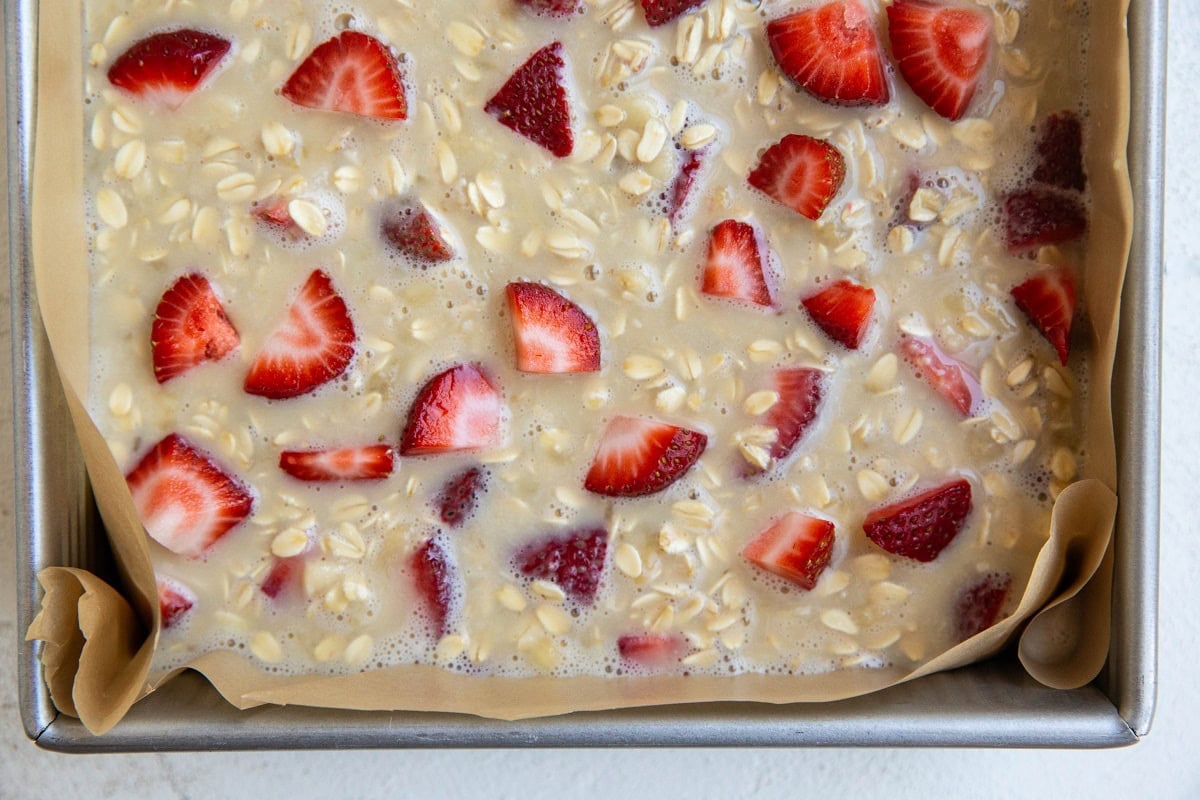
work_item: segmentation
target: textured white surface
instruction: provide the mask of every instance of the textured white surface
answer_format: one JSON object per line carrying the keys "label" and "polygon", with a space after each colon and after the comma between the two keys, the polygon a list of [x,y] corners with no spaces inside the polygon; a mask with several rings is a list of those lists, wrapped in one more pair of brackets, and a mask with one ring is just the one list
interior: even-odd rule
{"label": "textured white surface", "polygon": [[[1200,417],[1190,412],[1200,394],[1200,327],[1195,324],[1195,309],[1200,306],[1200,228],[1193,217],[1200,205],[1200,112],[1200,56],[1191,45],[1200,38],[1200,3],[1184,0],[1171,7],[1170,105],[1168,130],[1167,243],[1165,263],[1163,493],[1159,711],[1150,737],[1130,749],[1097,752],[884,750],[592,751],[524,751],[309,753],[101,756],[63,756],[39,751],[23,737],[16,708],[11,479],[0,479],[0,731],[0,799],[35,794],[42,797],[193,798],[259,796],[291,798],[337,796],[364,798],[484,796],[489,798],[692,797],[887,797],[891,800],[935,796],[984,798],[1153,796],[1157,800],[1200,797],[1200,768],[1195,758],[1196,720],[1200,718],[1200,688],[1195,680],[1195,662],[1200,660],[1200,620],[1195,613],[1195,587],[1200,585],[1200,549],[1194,546],[1195,514],[1190,502],[1200,481]],[[0,453],[10,453],[7,389],[0,398]],[[0,314],[0,352],[8,352],[8,319]],[[0,382],[8,384],[7,359],[0,359]],[[3,281],[1,308],[7,305],[7,280]]]}

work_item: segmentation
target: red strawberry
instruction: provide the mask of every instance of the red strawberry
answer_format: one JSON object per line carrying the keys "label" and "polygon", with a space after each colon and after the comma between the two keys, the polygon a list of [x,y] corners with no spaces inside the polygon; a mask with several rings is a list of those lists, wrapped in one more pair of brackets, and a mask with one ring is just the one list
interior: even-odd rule
{"label": "red strawberry", "polygon": [[288,209],[288,200],[280,196],[273,196],[256,203],[251,207],[250,212],[262,225],[292,240],[297,240],[306,237],[306,233],[294,221]]}
{"label": "red strawberry", "polygon": [[208,33],[187,29],[159,32],[137,42],[120,55],[109,68],[107,75],[113,85],[142,100],[173,110],[178,108],[217,69],[232,45],[228,40]]}
{"label": "red strawberry", "polygon": [[457,570],[450,556],[443,536],[435,535],[414,552],[409,561],[409,566],[431,628],[437,637],[444,636],[448,629],[447,620],[458,604],[457,588]]}
{"label": "red strawberry", "polygon": [[309,277],[289,309],[287,318],[275,328],[260,349],[245,380],[244,389],[247,393],[274,399],[293,398],[310,392],[343,374],[354,354],[355,330],[345,303],[333,287],[330,277],[324,271],[316,270]]}
{"label": "red strawberry", "polygon": [[688,648],[686,642],[676,635],[644,633],[619,636],[617,643],[618,651],[623,661],[633,665],[650,668],[661,668],[675,665]]}
{"label": "red strawberry", "polygon": [[1000,615],[1012,584],[1012,576],[1006,573],[991,572],[983,576],[978,580],[964,588],[958,599],[956,606],[956,633],[958,641],[963,641],[989,628],[995,624]]}
{"label": "red strawberry", "polygon": [[483,109],[502,124],[561,158],[568,156],[573,152],[573,135],[571,127],[571,113],[564,81],[566,65],[562,55],[563,47],[561,42],[553,42],[537,52],[515,71],[509,79],[487,103]]}
{"label": "red strawberry", "polygon": [[285,472],[302,481],[317,482],[383,479],[390,475],[393,469],[393,454],[391,446],[384,444],[306,451],[283,451],[280,455],[279,466]]}
{"label": "red strawberry", "polygon": [[1017,306],[1024,312],[1055,349],[1063,366],[1067,364],[1069,352],[1069,339],[1075,305],[1075,287],[1070,273],[1065,268],[1039,274],[1010,290]]}
{"label": "red strawberry", "polygon": [[384,43],[361,32],[348,29],[319,45],[295,70],[281,89],[281,94],[295,104],[312,109],[342,112],[383,120],[403,120],[407,118],[407,102],[404,84],[396,58]]}
{"label": "red strawberry", "polygon": [[171,582],[159,580],[157,586],[161,624],[162,629],[170,628],[178,621],[180,617],[194,606],[195,598],[180,586]]}
{"label": "red strawberry", "polygon": [[681,477],[699,458],[707,445],[707,435],[654,420],[623,416],[612,419],[604,432],[584,484],[587,490],[601,495],[630,497],[652,494],[665,489]]}
{"label": "red strawberry", "polygon": [[664,202],[668,218],[672,225],[676,224],[689,199],[699,172],[703,166],[708,150],[704,148],[699,150],[685,150],[682,155],[679,169],[668,193],[664,193],[661,198]]}
{"label": "red strawberry", "polygon": [[762,569],[786,579],[807,590],[814,588],[822,572],[830,562],[834,540],[834,526],[832,522],[796,512],[790,512],[775,521],[746,545],[742,552],[743,556]]}
{"label": "red strawberry", "polygon": [[221,360],[239,345],[239,336],[207,279],[198,273],[180,277],[163,295],[156,309],[151,332],[152,358],[156,380],[162,384],[205,362]]}
{"label": "red strawberry", "polygon": [[436,502],[442,522],[451,527],[459,527],[473,511],[481,493],[485,489],[488,473],[481,467],[472,467],[451,478],[438,495]]}
{"label": "red strawberry", "polygon": [[410,409],[400,448],[401,455],[418,455],[485,448],[499,441],[503,402],[497,390],[475,365],[462,364],[443,371],[429,380],[419,392]]}
{"label": "red strawberry", "polygon": [[777,461],[787,458],[815,419],[820,407],[823,394],[823,373],[818,370],[809,368],[788,368],[776,370],[773,377],[774,387],[779,396],[779,401],[768,411],[767,422],[779,432],[769,454]]}
{"label": "red strawberry", "polygon": [[1087,228],[1087,217],[1085,209],[1079,201],[1069,195],[1040,188],[1032,188],[1006,196],[1003,201],[1003,215],[1005,242],[1009,252],[1017,253],[1046,245],[1056,244],[1081,237]]}
{"label": "red strawberry", "polygon": [[651,27],[657,27],[667,23],[687,12],[703,4],[706,0],[638,0],[644,11],[647,23]]}
{"label": "red strawberry", "polygon": [[766,27],[767,38],[774,58],[784,73],[811,94],[826,102],[845,105],[877,105],[887,103],[890,96],[879,45],[870,15],[858,0],[838,0],[801,11],[769,22]]}
{"label": "red strawberry", "polygon": [[381,217],[380,230],[384,239],[401,253],[424,265],[448,261],[454,257],[454,252],[446,241],[441,225],[421,203],[401,201],[385,205]]}
{"label": "red strawberry", "polygon": [[982,395],[977,381],[964,364],[947,354],[933,341],[916,337],[903,337],[900,342],[901,355],[917,370],[918,375],[964,416],[970,416]]}
{"label": "red strawberry", "polygon": [[875,290],[847,280],[839,280],[817,293],[802,300],[802,304],[814,322],[831,338],[850,349],[857,349],[861,343],[869,323],[875,300]]}
{"label": "red strawberry", "polygon": [[135,507],[149,535],[169,550],[187,557],[198,557],[250,514],[253,504],[252,495],[241,483],[224,472],[204,453],[195,448],[178,434],[170,434],[153,447],[126,476]]}
{"label": "red strawberry", "polygon": [[923,562],[933,561],[959,532],[972,506],[972,486],[965,480],[957,480],[929,490],[899,502],[871,511],[864,520],[863,529],[870,540],[889,553]]}
{"label": "red strawberry", "polygon": [[304,560],[302,556],[294,556],[285,558],[276,558],[260,586],[261,591],[272,600],[286,600],[298,594],[303,576]]}
{"label": "red strawberry", "polygon": [[765,151],[757,167],[748,175],[748,182],[768,196],[812,220],[818,219],[840,188],[845,176],[845,166],[842,154],[828,142],[803,135],[789,134]]}
{"label": "red strawberry", "polygon": [[568,17],[576,13],[579,9],[579,0],[517,0],[518,3],[543,16],[562,17]]}
{"label": "red strawberry", "polygon": [[515,337],[517,369],[524,372],[541,374],[594,372],[601,369],[599,332],[591,317],[577,305],[549,287],[533,282],[514,282],[505,287]]}
{"label": "red strawberry", "polygon": [[703,274],[701,291],[709,295],[743,301],[769,307],[774,304],[772,289],[768,282],[764,259],[760,247],[758,232],[752,225],[734,220],[724,220],[713,229],[710,238],[705,268]]}
{"label": "red strawberry", "polygon": [[608,538],[608,532],[602,528],[577,531],[566,536],[552,538],[525,548],[518,555],[516,561],[517,568],[525,577],[550,581],[556,584],[573,600],[584,605],[589,605],[594,601],[604,569]]}
{"label": "red strawberry", "polygon": [[1033,174],[1033,180],[1062,188],[1082,191],[1086,185],[1086,176],[1084,172],[1082,149],[1082,126],[1079,117],[1071,112],[1060,112],[1049,115],[1043,122],[1041,134],[1036,146],[1040,161]]}
{"label": "red strawberry", "polygon": [[962,118],[975,94],[980,76],[989,54],[992,22],[990,15],[982,10],[921,0],[896,0],[887,10],[891,43],[898,70],[917,96],[941,116],[954,121]]}

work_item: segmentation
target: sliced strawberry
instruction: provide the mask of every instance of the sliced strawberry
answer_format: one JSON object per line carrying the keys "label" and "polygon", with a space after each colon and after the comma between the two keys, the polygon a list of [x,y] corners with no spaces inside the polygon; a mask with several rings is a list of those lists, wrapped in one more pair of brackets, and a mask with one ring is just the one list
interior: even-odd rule
{"label": "sliced strawberry", "polygon": [[826,102],[844,105],[877,105],[887,103],[890,96],[880,48],[870,15],[858,0],[837,0],[817,7],[809,8],[769,22],[765,29],[772,54],[784,73],[812,95]]}
{"label": "sliced strawberry", "polygon": [[1036,146],[1039,162],[1033,174],[1033,180],[1061,188],[1081,191],[1087,186],[1083,163],[1082,140],[1082,125],[1078,115],[1065,111],[1051,114],[1043,121],[1041,133]]}
{"label": "sliced strawberry", "polygon": [[162,629],[171,627],[188,611],[194,606],[195,598],[182,587],[172,582],[158,580],[157,585],[161,624]]}
{"label": "sliced strawberry", "polygon": [[305,451],[283,451],[280,455],[279,466],[285,472],[301,481],[316,482],[363,480],[376,480],[388,477],[393,469],[393,452],[391,446],[384,444]]}
{"label": "sliced strawberry", "polygon": [[869,323],[875,300],[875,290],[847,280],[839,280],[821,291],[802,300],[802,304],[816,325],[822,329],[829,337],[852,350],[859,348]]}
{"label": "sliced strawberry", "polygon": [[1082,204],[1074,197],[1047,189],[1033,188],[1009,195],[1003,199],[1003,218],[1005,242],[1009,252],[1018,253],[1047,245],[1056,244],[1075,239],[1083,235],[1087,228],[1087,214]]}
{"label": "sliced strawberry", "polygon": [[218,361],[234,350],[240,342],[239,336],[208,280],[200,274],[190,274],[179,278],[162,296],[156,310],[151,332],[152,358],[156,380],[162,384],[207,361]]}
{"label": "sliced strawberry", "polygon": [[423,265],[448,261],[454,257],[454,252],[446,240],[441,223],[419,202],[399,201],[385,205],[381,215],[380,231],[384,239],[402,254]]}
{"label": "sliced strawberry", "polygon": [[458,581],[457,570],[452,560],[446,543],[441,535],[435,535],[415,551],[409,561],[409,566],[431,628],[437,637],[444,636],[448,630],[447,621],[458,605],[457,586]]}
{"label": "sliced strawberry", "polygon": [[172,110],[177,109],[216,69],[230,50],[231,44],[228,40],[208,33],[187,29],[160,32],[137,42],[116,58],[106,74],[113,85],[142,100]]}
{"label": "sliced strawberry", "polygon": [[985,575],[973,583],[964,588],[958,599],[956,606],[956,633],[958,641],[964,641],[994,625],[998,619],[1003,608],[1012,585],[1012,578],[1011,574],[991,572]]}
{"label": "sliced strawberry", "polygon": [[788,580],[807,590],[814,588],[821,574],[830,562],[834,540],[834,526],[832,522],[793,511],[776,520],[747,544],[741,554],[758,567]]}
{"label": "sliced strawberry", "polygon": [[959,532],[972,506],[972,488],[966,480],[957,480],[929,490],[899,502],[871,511],[864,520],[863,529],[870,540],[889,553],[923,562],[933,561]]}
{"label": "sliced strawberry", "polygon": [[431,378],[420,390],[410,409],[400,448],[401,455],[419,455],[485,448],[498,442],[504,405],[498,391],[476,365],[462,364],[448,369]]}
{"label": "sliced strawberry", "polygon": [[900,350],[904,359],[916,369],[918,375],[957,410],[962,416],[970,416],[977,405],[982,395],[978,382],[965,365],[945,352],[932,340],[906,336],[900,340]]}
{"label": "sliced strawberry", "polygon": [[580,5],[580,0],[517,0],[518,4],[527,7],[539,15],[555,17],[568,17],[578,12]]}
{"label": "sliced strawberry", "polygon": [[149,535],[169,550],[190,558],[199,557],[222,537],[250,514],[253,504],[252,495],[242,484],[219,468],[208,455],[195,448],[178,434],[170,434],[153,447],[126,476],[135,507]]}
{"label": "sliced strawberry", "polygon": [[775,200],[812,220],[818,219],[840,188],[845,176],[845,164],[842,154],[828,142],[803,135],[789,134],[765,151],[758,165],[748,176],[748,183]]}
{"label": "sliced strawberry", "polygon": [[976,92],[980,75],[988,58],[991,36],[991,16],[982,10],[926,0],[897,0],[887,8],[890,41],[898,70],[917,96],[941,116],[956,121],[964,115]]}
{"label": "sliced strawberry", "polygon": [[584,605],[589,605],[594,601],[604,570],[608,539],[608,532],[603,527],[578,531],[565,536],[551,538],[525,548],[517,555],[516,564],[521,574],[532,579],[548,580],[556,584],[573,600]]}
{"label": "sliced strawberry", "polygon": [[249,394],[275,399],[293,398],[310,392],[341,375],[348,366],[354,354],[355,330],[344,301],[336,291],[329,276],[321,270],[316,270],[309,277],[289,309],[287,318],[277,326],[264,343],[256,357],[245,380],[244,389]]}
{"label": "sliced strawberry", "polygon": [[502,124],[537,144],[559,158],[569,156],[573,150],[573,135],[571,127],[571,111],[564,82],[566,66],[561,42],[553,42],[537,52],[518,68],[494,96],[485,105],[484,110]]}
{"label": "sliced strawberry", "polygon": [[774,387],[780,398],[770,410],[767,417],[768,424],[777,429],[777,437],[770,450],[770,455],[777,461],[787,458],[816,418],[823,396],[823,372],[809,368],[786,368],[776,370],[773,376]]}
{"label": "sliced strawberry", "polygon": [[707,0],[638,0],[644,11],[647,23],[651,27],[657,27],[667,23],[687,12],[702,5]]}
{"label": "sliced strawberry", "polygon": [[289,201],[281,196],[273,196],[256,203],[251,207],[250,212],[263,226],[280,234],[291,240],[298,240],[306,237],[306,233],[295,222],[288,209]]}
{"label": "sliced strawberry", "polygon": [[347,30],[317,46],[295,70],[281,89],[281,94],[295,104],[312,109],[349,113],[381,120],[405,120],[408,109],[405,87],[396,58],[385,44],[377,39],[357,31]]}
{"label": "sliced strawberry", "polygon": [[624,416],[619,416],[612,420],[604,432],[584,484],[586,489],[599,495],[631,497],[652,494],[667,488],[691,468],[705,450],[708,438],[705,434],[653,420]]}
{"label": "sliced strawberry", "polygon": [[723,220],[711,232],[701,290],[704,294],[752,303],[769,307],[774,305],[773,293],[767,278],[767,272],[757,229],[748,223],[732,220]]}
{"label": "sliced strawberry", "polygon": [[304,558],[300,556],[293,556],[285,558],[276,558],[260,586],[261,592],[273,601],[289,600],[299,595],[302,582],[304,566]]}
{"label": "sliced strawberry", "polygon": [[1025,313],[1056,351],[1062,364],[1067,365],[1069,351],[1069,340],[1075,305],[1075,286],[1070,273],[1065,268],[1039,274],[1010,290],[1017,306]]}
{"label": "sliced strawberry", "polygon": [[688,649],[687,643],[678,635],[644,633],[619,636],[617,646],[621,659],[629,664],[649,668],[663,668],[678,664],[680,659]]}
{"label": "sliced strawberry", "polygon": [[442,489],[436,499],[436,503],[441,521],[451,527],[459,527],[473,512],[480,495],[485,490],[488,474],[483,467],[472,467],[451,478]]}
{"label": "sliced strawberry", "polygon": [[601,369],[600,339],[598,330],[591,317],[577,305],[546,285],[529,282],[513,282],[505,288],[515,338],[517,369],[523,372],[544,374],[594,372]]}
{"label": "sliced strawberry", "polygon": [[695,183],[707,157],[708,149],[703,148],[698,150],[686,150],[682,152],[680,167],[668,192],[664,193],[661,198],[664,202],[668,218],[672,225],[677,223],[691,196]]}

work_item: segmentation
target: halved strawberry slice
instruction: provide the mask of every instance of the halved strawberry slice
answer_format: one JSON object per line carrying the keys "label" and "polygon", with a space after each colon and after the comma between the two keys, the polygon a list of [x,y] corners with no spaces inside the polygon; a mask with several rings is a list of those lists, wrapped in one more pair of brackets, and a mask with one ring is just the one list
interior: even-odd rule
{"label": "halved strawberry slice", "polygon": [[409,412],[400,447],[401,455],[419,455],[485,448],[498,442],[504,404],[497,390],[476,365],[462,364],[450,368],[434,376],[420,390]]}
{"label": "halved strawberry slice", "polygon": [[171,627],[188,611],[195,605],[195,597],[181,586],[173,582],[158,580],[157,585],[157,591],[159,603],[161,626],[164,629]]}
{"label": "halved strawberry slice", "polygon": [[281,94],[295,104],[312,109],[349,113],[381,120],[405,120],[408,109],[405,87],[396,58],[385,44],[377,39],[357,31],[347,30],[317,46],[295,70],[281,89]]}
{"label": "halved strawberry slice", "polygon": [[601,369],[600,341],[598,329],[590,316],[577,305],[546,285],[529,282],[513,282],[505,288],[515,338],[517,369],[523,372],[545,374],[595,372]]}
{"label": "halved strawberry slice", "polygon": [[443,536],[435,535],[418,548],[409,559],[409,567],[432,632],[438,637],[444,636],[448,629],[447,620],[455,611],[459,603],[457,584],[458,580],[457,570]]}
{"label": "halved strawberry slice", "polygon": [[293,398],[310,392],[341,375],[354,356],[355,330],[344,301],[334,288],[330,276],[317,269],[309,277],[289,309],[287,318],[277,326],[264,343],[256,357],[245,380],[244,389],[249,394],[275,399]]}
{"label": "halved strawberry slice", "polygon": [[441,521],[451,527],[459,527],[473,512],[480,495],[485,490],[488,474],[483,467],[471,467],[451,478],[442,489],[436,499],[436,503]]}
{"label": "halved strawberry slice", "polygon": [[769,307],[775,305],[772,289],[767,279],[767,272],[757,229],[748,223],[732,220],[725,220],[717,224],[711,232],[701,290],[704,294],[752,303],[757,305]]}
{"label": "halved strawberry slice", "polygon": [[958,120],[964,115],[976,92],[979,78],[989,55],[992,23],[990,14],[979,9],[922,0],[896,0],[887,10],[892,51],[899,71],[916,95],[936,112],[947,119]]}
{"label": "halved strawberry slice", "polygon": [[787,368],[776,370],[773,376],[774,387],[780,398],[768,413],[767,422],[777,430],[777,437],[770,450],[770,454],[777,462],[788,457],[816,418],[823,397],[824,375],[821,371],[809,368]]}
{"label": "halved strawberry slice", "polygon": [[707,157],[708,147],[697,150],[686,150],[682,153],[680,166],[669,191],[662,194],[661,198],[664,203],[668,219],[673,226],[677,223],[682,213],[686,208],[696,181]]}
{"label": "halved strawberry slice", "polygon": [[667,23],[687,12],[702,5],[707,0],[638,0],[644,11],[647,23],[651,27],[657,27]]}
{"label": "halved strawberry slice", "polygon": [[870,540],[889,553],[927,563],[933,561],[958,534],[972,506],[972,488],[966,480],[957,480],[926,491],[904,500],[871,511],[864,520],[863,529]]}
{"label": "halved strawberry slice", "polygon": [[569,17],[576,13],[579,9],[580,0],[517,0],[518,4],[522,5],[543,16],[560,17]]}
{"label": "halved strawberry slice", "polygon": [[887,103],[890,95],[880,49],[871,17],[859,0],[838,0],[803,10],[769,22],[766,27],[767,38],[774,58],[784,73],[812,95],[826,102],[845,105],[877,105]]}
{"label": "halved strawberry slice", "polygon": [[1033,174],[1035,181],[1066,189],[1081,191],[1087,186],[1083,163],[1082,142],[1082,125],[1078,115],[1065,111],[1051,114],[1044,120],[1036,149],[1040,160]]}
{"label": "halved strawberry slice", "polygon": [[1084,234],[1087,228],[1087,215],[1083,206],[1076,198],[1064,193],[1040,188],[1033,188],[1012,194],[1003,199],[1003,219],[1005,242],[1009,252],[1019,253],[1043,246],[1060,243],[1078,238]]}
{"label": "halved strawberry slice", "polygon": [[844,158],[837,148],[825,141],[804,135],[789,134],[765,151],[758,165],[748,176],[748,183],[773,199],[812,220],[818,219],[842,185],[845,175]]}
{"label": "halved strawberry slice", "polygon": [[964,364],[946,353],[933,341],[925,338],[904,336],[899,343],[902,357],[916,369],[918,375],[963,416],[970,416],[982,396],[978,381]]}
{"label": "halved strawberry slice", "polygon": [[622,635],[617,640],[617,648],[622,660],[631,665],[649,668],[662,668],[676,665],[688,648],[686,641],[679,635],[646,633]]}
{"label": "halved strawberry slice", "polygon": [[1069,339],[1076,301],[1074,282],[1066,268],[1038,274],[1010,290],[1017,306],[1025,313],[1056,351],[1062,364],[1067,365],[1069,353]]}
{"label": "halved strawberry slice", "polygon": [[573,133],[571,127],[571,111],[564,82],[566,69],[561,42],[553,42],[535,53],[519,67],[484,107],[485,112],[496,118],[499,122],[560,158],[569,156],[573,150]]}
{"label": "halved strawberry slice", "polygon": [[393,469],[393,452],[390,445],[378,444],[366,446],[304,451],[284,451],[280,453],[279,466],[283,471],[302,481],[315,482],[362,480],[378,480],[388,477]]}
{"label": "halved strawberry slice", "polygon": [[178,434],[170,434],[155,445],[126,476],[135,507],[149,535],[172,552],[191,558],[200,557],[218,540],[249,515],[253,505],[252,495],[242,484],[219,468],[207,455],[194,447]]}
{"label": "halved strawberry slice", "polygon": [[573,600],[584,605],[589,605],[594,601],[603,573],[607,551],[608,533],[603,527],[578,531],[564,536],[554,537],[526,547],[519,552],[516,559],[517,570],[526,577],[551,581],[556,584]]}
{"label": "halved strawberry slice", "polygon": [[189,28],[157,33],[137,42],[116,58],[106,74],[113,85],[142,100],[173,110],[178,108],[216,69],[230,50],[231,44],[227,39]]}
{"label": "halved strawberry slice", "polygon": [[398,201],[384,205],[381,216],[380,228],[382,237],[398,251],[422,265],[444,262],[454,258],[454,252],[446,240],[441,223],[419,202]]}
{"label": "halved strawberry slice", "polygon": [[236,348],[240,339],[210,283],[204,276],[195,273],[179,278],[163,295],[156,309],[151,332],[152,361],[156,380],[162,384],[205,362],[221,360]]}
{"label": "halved strawberry slice", "polygon": [[992,572],[983,576],[963,589],[956,604],[956,633],[958,641],[964,641],[994,625],[998,619],[1003,608],[1012,585],[1012,575],[1005,573]]}
{"label": "halved strawberry slice", "polygon": [[847,280],[839,280],[817,293],[802,300],[802,304],[814,322],[831,338],[846,347],[853,350],[858,348],[867,329],[875,300],[875,290]]}
{"label": "halved strawberry slice", "polygon": [[612,420],[604,431],[584,484],[586,489],[597,494],[616,497],[632,497],[656,493],[670,486],[692,467],[704,451],[708,440],[705,434],[654,420],[624,416],[619,416]]}
{"label": "halved strawberry slice", "polygon": [[742,555],[757,566],[783,578],[807,590],[814,588],[821,574],[831,560],[834,537],[834,526],[832,522],[793,511],[776,520],[743,548]]}
{"label": "halved strawberry slice", "polygon": [[273,601],[289,600],[299,595],[302,583],[304,564],[304,557],[299,555],[283,558],[276,558],[260,586],[261,592]]}

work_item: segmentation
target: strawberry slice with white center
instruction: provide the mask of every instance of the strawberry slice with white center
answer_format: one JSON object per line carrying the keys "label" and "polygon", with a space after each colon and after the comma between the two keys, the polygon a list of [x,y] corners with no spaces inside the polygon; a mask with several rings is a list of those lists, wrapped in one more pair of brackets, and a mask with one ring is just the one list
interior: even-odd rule
{"label": "strawberry slice with white center", "polygon": [[1074,282],[1069,271],[1064,268],[1039,274],[1010,290],[1017,306],[1025,313],[1056,351],[1062,364],[1067,365],[1069,353],[1069,340],[1076,300]]}
{"label": "strawberry slice with white center", "polygon": [[610,422],[603,434],[584,484],[586,489],[597,494],[615,497],[632,497],[656,493],[668,487],[684,475],[697,462],[708,442],[705,434],[655,420],[624,416],[620,416]]}
{"label": "strawberry slice with white center", "polygon": [[839,280],[819,292],[802,300],[802,304],[816,325],[835,341],[852,350],[858,349],[866,332],[875,301],[875,293],[873,289],[855,283],[849,280]]}
{"label": "strawberry slice with white center", "polygon": [[571,127],[571,112],[564,80],[566,68],[561,42],[553,42],[535,53],[513,73],[511,77],[487,103],[483,109],[502,124],[560,158],[568,157],[573,152],[573,133]]}
{"label": "strawberry slice with white center", "polygon": [[989,56],[992,23],[990,14],[985,10],[922,0],[896,0],[887,10],[890,39],[898,70],[916,95],[938,114],[950,120],[958,120],[964,115],[976,92],[980,76]]}
{"label": "strawberry slice with white center", "polygon": [[689,650],[686,641],[679,635],[644,633],[621,635],[616,642],[621,659],[628,664],[647,668],[662,668],[678,665],[680,658]]}
{"label": "strawberry slice with white center", "polygon": [[804,135],[789,134],[765,151],[758,165],[748,176],[748,183],[768,196],[811,220],[818,219],[841,187],[845,177],[845,165],[843,156],[837,148],[825,141]]}
{"label": "strawberry slice with white center", "polygon": [[777,519],[743,548],[742,555],[757,566],[808,590],[815,588],[821,574],[830,562],[835,537],[833,522],[792,511]]}
{"label": "strawberry slice with white center", "polygon": [[766,266],[759,234],[755,227],[747,223],[734,220],[724,220],[714,227],[710,236],[706,263],[703,273],[701,291],[707,295],[748,302],[756,305],[769,307],[774,305],[773,291],[767,277]]}
{"label": "strawberry slice with white center", "polygon": [[191,558],[202,556],[216,542],[250,514],[253,503],[252,495],[243,485],[216,465],[208,455],[197,449],[177,434],[171,434],[156,444],[126,476],[135,507],[149,535],[172,552]]}
{"label": "strawberry slice with white center", "polygon": [[649,27],[659,27],[673,20],[687,12],[702,5],[707,0],[638,0],[644,12]]}
{"label": "strawberry slice with white center", "polygon": [[777,462],[788,457],[815,420],[822,401],[824,386],[824,374],[819,370],[808,368],[787,368],[777,370],[773,377],[774,388],[779,395],[779,401],[768,411],[767,422],[777,430],[777,437],[770,449],[770,455]]}
{"label": "strawberry slice with white center", "polygon": [[281,94],[295,104],[313,109],[348,113],[380,120],[403,120],[407,118],[408,107],[405,87],[396,58],[384,43],[373,37],[357,31],[344,31],[316,47],[296,69],[281,89]]}
{"label": "strawberry slice with white center", "polygon": [[443,226],[425,206],[419,202],[397,201],[385,205],[381,213],[380,227],[381,235],[395,250],[423,267],[451,260],[455,253],[446,240]]}
{"label": "strawberry slice with white center", "polygon": [[460,364],[433,376],[420,390],[409,412],[400,447],[401,455],[423,455],[486,448],[499,442],[501,421],[505,406],[499,392],[478,367],[471,364]]}
{"label": "strawberry slice with white center", "polygon": [[595,372],[601,369],[599,332],[591,317],[577,305],[549,287],[533,282],[513,282],[505,288],[515,338],[517,369],[523,372],[548,374]]}
{"label": "strawberry slice with white center", "polygon": [[925,563],[935,560],[942,551],[958,534],[972,507],[972,491],[970,483],[961,479],[926,491],[909,498],[872,511],[865,518],[863,528],[868,538],[887,552]]}
{"label": "strawberry slice with white center", "polygon": [[334,288],[330,276],[317,269],[309,277],[289,309],[287,317],[268,337],[255,359],[245,380],[244,389],[247,393],[273,399],[288,399],[306,394],[341,375],[354,356],[355,330],[344,301]]}
{"label": "strawberry slice with white center", "polygon": [[349,447],[304,451],[284,451],[280,453],[279,466],[284,472],[302,481],[315,482],[378,480],[388,477],[393,471],[393,451],[390,445],[379,444],[359,447]]}
{"label": "strawberry slice with white center", "polygon": [[184,614],[195,605],[195,597],[181,586],[171,581],[159,580],[157,586],[161,624],[162,629],[169,628],[176,624]]}
{"label": "strawberry slice with white center", "polygon": [[152,360],[156,379],[160,384],[168,381],[203,363],[222,359],[236,348],[240,339],[209,281],[199,273],[180,277],[163,295],[157,307],[151,331]]}
{"label": "strawberry slice with white center", "polygon": [[177,109],[214,73],[230,50],[231,42],[214,34],[188,29],[159,32],[137,42],[116,58],[106,74],[113,85],[143,101],[171,110]]}
{"label": "strawberry slice with white center", "polygon": [[767,38],[773,56],[783,72],[812,95],[826,102],[842,105],[877,105],[887,103],[890,95],[879,44],[870,15],[858,0],[838,0],[770,21],[766,27]]}
{"label": "strawberry slice with white center", "polygon": [[925,338],[905,336],[900,341],[901,356],[915,368],[918,376],[930,386],[964,417],[971,415],[983,396],[977,379],[963,363],[947,354],[933,341]]}

